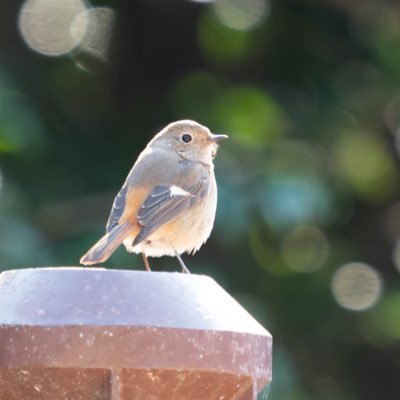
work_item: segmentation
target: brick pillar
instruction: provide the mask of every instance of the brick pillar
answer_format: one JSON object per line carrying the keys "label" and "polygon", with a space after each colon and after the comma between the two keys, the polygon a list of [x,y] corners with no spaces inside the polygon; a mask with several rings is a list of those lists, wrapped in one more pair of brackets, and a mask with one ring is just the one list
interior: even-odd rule
{"label": "brick pillar", "polygon": [[192,274],[76,268],[41,268],[7,271],[0,274],[0,400],[156,400],[160,399],[183,400],[252,400],[269,384],[271,379],[272,336],[211,278]]}

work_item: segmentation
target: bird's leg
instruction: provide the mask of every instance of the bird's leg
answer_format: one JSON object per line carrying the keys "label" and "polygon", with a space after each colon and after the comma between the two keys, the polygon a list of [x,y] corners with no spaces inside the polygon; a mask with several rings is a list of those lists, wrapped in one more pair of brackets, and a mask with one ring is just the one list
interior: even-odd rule
{"label": "bird's leg", "polygon": [[190,274],[190,272],[184,263],[178,252],[174,249],[175,254],[177,258],[182,269],[182,272],[185,273]]}
{"label": "bird's leg", "polygon": [[142,251],[142,255],[146,270],[149,272],[151,272],[151,271],[147,257],[144,251]]}

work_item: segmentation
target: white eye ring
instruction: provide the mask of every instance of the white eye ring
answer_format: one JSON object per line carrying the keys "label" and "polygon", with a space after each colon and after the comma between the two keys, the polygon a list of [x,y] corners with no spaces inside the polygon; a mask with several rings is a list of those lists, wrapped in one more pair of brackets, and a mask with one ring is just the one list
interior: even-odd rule
{"label": "white eye ring", "polygon": [[181,141],[185,142],[183,143],[188,143],[192,141],[192,136],[190,134],[184,133],[181,137]]}

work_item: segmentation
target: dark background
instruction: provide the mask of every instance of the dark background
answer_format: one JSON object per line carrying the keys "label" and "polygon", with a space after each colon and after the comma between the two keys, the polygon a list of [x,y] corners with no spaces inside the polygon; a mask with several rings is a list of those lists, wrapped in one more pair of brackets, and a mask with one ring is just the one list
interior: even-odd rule
{"label": "dark background", "polygon": [[[112,200],[140,151],[156,131],[173,120],[191,118],[231,138],[221,146],[216,162],[220,204],[212,237],[195,256],[183,256],[192,272],[210,275],[243,304],[274,336],[274,374],[270,398],[294,400],[398,399],[400,395],[400,227],[399,176],[400,124],[400,3],[387,1],[236,0],[211,2],[134,0],[85,3],[105,16],[83,27],[74,19],[84,6],[77,0],[31,0],[25,3],[7,0],[0,5],[0,269],[56,265],[77,265],[80,256],[102,235]],[[107,267],[143,269],[141,258],[119,249],[107,263]],[[179,270],[175,258],[151,259],[154,270]]]}

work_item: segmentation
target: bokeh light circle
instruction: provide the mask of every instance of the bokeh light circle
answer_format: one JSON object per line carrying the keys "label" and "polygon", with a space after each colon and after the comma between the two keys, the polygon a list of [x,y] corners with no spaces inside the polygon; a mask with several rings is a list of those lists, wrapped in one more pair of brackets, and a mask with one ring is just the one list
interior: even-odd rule
{"label": "bokeh light circle", "polygon": [[398,186],[396,166],[388,148],[387,143],[374,133],[361,131],[347,131],[337,137],[334,147],[334,163],[336,171],[339,177],[345,182],[360,196],[370,201],[380,201],[393,195]]}
{"label": "bokeh light circle", "polygon": [[216,102],[215,107],[215,115],[223,116],[223,130],[235,135],[235,138],[249,145],[253,145],[259,147],[262,143],[266,143],[284,135],[287,130],[289,125],[287,115],[276,100],[266,92],[251,86],[234,86],[224,92]]}
{"label": "bokeh light circle", "polygon": [[79,48],[98,58],[105,60],[107,59],[109,55],[110,45],[112,38],[116,20],[116,13],[112,8],[106,7],[93,7],[95,8],[88,9],[76,16],[70,27],[71,36],[78,42],[80,43]]}
{"label": "bokeh light circle", "polygon": [[70,28],[72,23],[76,17],[87,9],[85,3],[80,0],[27,0],[21,7],[18,19],[18,23],[19,29],[24,40],[29,47],[41,54],[51,56],[58,56],[66,54],[78,46],[85,34],[85,30],[81,28],[81,34],[78,36],[71,35]]}
{"label": "bokeh light circle", "polygon": [[282,244],[282,255],[289,268],[297,272],[301,272],[305,273],[312,272],[320,268],[325,262],[329,253],[329,244],[325,235],[321,230],[314,226],[302,225],[291,230],[284,238]]}
{"label": "bokeh light circle", "polygon": [[346,309],[354,311],[360,311],[368,309],[377,303],[381,295],[383,287],[381,278],[377,271],[372,267],[363,263],[354,262],[343,265],[334,274],[331,287],[333,295],[339,305]]}
{"label": "bokeh light circle", "polygon": [[214,12],[221,23],[232,29],[243,31],[252,30],[261,24],[265,19],[269,13],[270,5],[269,0],[216,0],[213,4]]}

